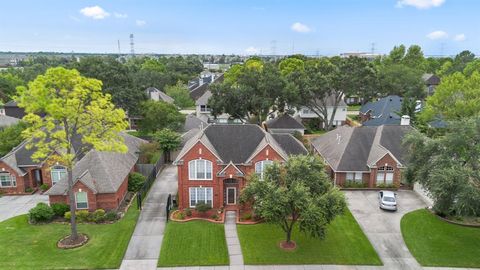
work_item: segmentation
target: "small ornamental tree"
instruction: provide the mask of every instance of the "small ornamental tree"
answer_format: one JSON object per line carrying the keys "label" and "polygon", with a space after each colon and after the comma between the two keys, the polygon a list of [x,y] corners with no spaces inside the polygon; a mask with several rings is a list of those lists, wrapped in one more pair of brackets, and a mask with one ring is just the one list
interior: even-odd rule
{"label": "small ornamental tree", "polygon": [[324,165],[319,158],[312,156],[292,156],[286,163],[282,164],[275,163],[265,169],[263,180],[253,174],[242,193],[241,202],[252,202],[255,214],[263,218],[268,222],[278,225],[285,233],[286,241],[282,242],[282,247],[291,248],[296,246],[292,239],[292,231],[297,223],[301,231],[309,234],[313,237],[324,238],[326,231],[326,226],[338,215],[342,214],[346,206],[343,194],[333,186],[330,180],[324,171]]}
{"label": "small ornamental tree", "polygon": [[178,149],[181,145],[181,139],[180,135],[176,132],[169,129],[164,129],[154,134],[154,137],[155,141],[159,143],[161,149],[165,155],[165,160],[166,162],[170,162],[170,155],[171,151],[174,151]]}
{"label": "small ornamental tree", "polygon": [[[76,222],[76,214],[75,195],[73,191],[74,180],[72,174],[76,161],[79,157],[92,149],[100,151],[112,151],[124,153],[128,150],[119,132],[126,128],[125,114],[123,110],[115,108],[111,101],[111,96],[102,94],[102,82],[98,80],[84,77],[76,70],[70,70],[59,67],[48,69],[44,75],[40,75],[26,87],[19,87],[17,100],[20,107],[24,108],[27,115],[22,119],[30,125],[22,132],[24,138],[29,141],[26,148],[35,150],[32,156],[33,160],[43,160],[48,159],[61,164],[67,168],[68,192],[71,216],[71,234],[68,239],[74,243],[81,240],[78,236]],[[73,145],[80,139],[82,145]]]}

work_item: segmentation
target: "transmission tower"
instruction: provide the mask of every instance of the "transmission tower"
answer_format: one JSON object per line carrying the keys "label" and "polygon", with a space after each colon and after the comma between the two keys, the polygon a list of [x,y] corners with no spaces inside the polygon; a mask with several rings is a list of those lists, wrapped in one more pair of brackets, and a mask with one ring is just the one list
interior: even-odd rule
{"label": "transmission tower", "polygon": [[134,35],[132,34],[130,34],[130,48],[131,46],[130,51],[131,55],[133,56],[135,55],[134,44]]}
{"label": "transmission tower", "polygon": [[117,40],[118,52],[120,55],[121,53],[120,40]]}
{"label": "transmission tower", "polygon": [[274,56],[276,55],[276,40],[272,40],[271,43],[271,55]]}
{"label": "transmission tower", "polygon": [[373,41],[371,44],[371,51],[372,57],[375,53],[375,44]]}

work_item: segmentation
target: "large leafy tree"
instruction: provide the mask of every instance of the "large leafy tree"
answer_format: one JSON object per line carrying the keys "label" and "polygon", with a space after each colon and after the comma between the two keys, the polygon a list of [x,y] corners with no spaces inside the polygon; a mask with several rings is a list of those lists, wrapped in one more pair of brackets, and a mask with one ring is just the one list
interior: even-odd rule
{"label": "large leafy tree", "polygon": [[[68,193],[71,213],[71,234],[69,239],[75,243],[79,238],[77,231],[75,209],[76,211],[75,196],[73,189],[74,181],[72,172],[79,157],[90,150],[124,152],[128,150],[124,143],[120,132],[127,127],[124,110],[116,109],[111,101],[111,97],[102,93],[102,82],[98,80],[84,77],[76,70],[70,70],[60,67],[48,69],[45,74],[39,76],[26,87],[19,87],[17,99],[20,107],[24,108],[27,114],[23,120],[30,125],[23,132],[23,137],[29,141],[27,148],[34,149],[33,159],[42,160],[48,157],[55,161],[60,163],[67,168]],[[82,143],[74,147],[74,142],[80,139]],[[38,115],[45,114],[44,118]]]}
{"label": "large leafy tree", "polygon": [[16,87],[23,85],[25,85],[25,82],[18,76],[11,73],[5,72],[0,72],[0,100],[7,101],[9,100],[15,95],[16,91]]}
{"label": "large leafy tree", "polygon": [[154,136],[155,141],[159,144],[160,149],[162,150],[165,155],[165,162],[169,162],[171,158],[170,157],[171,152],[177,150],[181,145],[181,139],[180,135],[176,132],[172,130],[168,129],[162,129],[162,130],[155,133]]}
{"label": "large leafy tree", "polygon": [[3,156],[9,152],[15,147],[19,145],[22,141],[23,140],[21,135],[23,130],[26,128],[26,124],[24,122],[20,122],[16,124],[2,129],[0,129],[0,156]]}
{"label": "large leafy tree", "polygon": [[480,114],[480,72],[476,71],[470,76],[466,76],[458,72],[442,78],[442,82],[436,89],[434,94],[427,98],[425,108],[420,115],[420,119],[425,122],[431,121],[438,117],[444,120],[451,120],[453,121],[468,117],[474,116]]}
{"label": "large leafy tree", "polygon": [[449,123],[446,134],[432,139],[415,130],[406,137],[405,141],[408,151],[408,168],[405,175],[409,180],[421,183],[434,201],[434,209],[442,215],[467,215],[480,216],[480,116],[464,119]]}
{"label": "large leafy tree", "polygon": [[275,163],[267,168],[262,179],[257,175],[252,175],[242,193],[241,198],[242,202],[252,202],[255,213],[269,222],[278,225],[285,232],[286,246],[292,246],[292,229],[298,224],[300,231],[307,233],[314,237],[323,238],[326,233],[326,226],[338,215],[342,214],[346,205],[343,194],[333,186],[331,181],[325,172],[324,165],[319,158],[312,156],[292,156],[283,164]]}
{"label": "large leafy tree", "polygon": [[180,130],[185,120],[185,115],[181,114],[177,109],[175,105],[160,101],[149,100],[142,103],[140,110],[142,118],[140,121],[139,126],[140,132],[145,134],[154,133],[165,128],[168,128],[174,130]]}
{"label": "large leafy tree", "polygon": [[382,66],[379,70],[379,91],[385,95],[397,95],[405,97],[413,97],[418,99],[424,97],[426,93],[425,85],[422,79],[422,71],[414,69],[402,64],[392,64],[390,65]]}
{"label": "large leafy tree", "polygon": [[166,87],[166,94],[173,98],[174,100],[174,104],[179,107],[181,108],[185,108],[194,106],[195,104],[191,97],[190,96],[188,88],[185,84],[178,80],[177,84],[169,86]]}

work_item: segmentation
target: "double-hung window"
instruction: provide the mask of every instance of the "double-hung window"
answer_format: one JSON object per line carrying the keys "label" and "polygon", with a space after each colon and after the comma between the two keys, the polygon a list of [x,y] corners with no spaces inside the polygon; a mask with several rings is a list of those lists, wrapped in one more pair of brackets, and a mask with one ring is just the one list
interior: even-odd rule
{"label": "double-hung window", "polygon": [[79,209],[88,209],[88,202],[87,193],[85,192],[78,192],[75,194],[76,204],[76,208]]}
{"label": "double-hung window", "polygon": [[210,187],[190,187],[189,190],[190,203],[190,207],[195,207],[197,204],[202,203],[209,205],[211,208],[213,205],[213,189]]}
{"label": "double-hung window", "polygon": [[10,174],[11,173],[0,173],[0,187],[16,187],[16,180],[15,176]]}
{"label": "double-hung window", "polygon": [[64,179],[66,179],[67,173],[67,171],[65,167],[61,166],[53,166],[51,169],[51,173],[52,185],[53,185]]}
{"label": "double-hung window", "polygon": [[260,161],[255,164],[255,172],[259,175],[261,180],[263,180],[264,174],[264,173],[266,166],[274,164],[273,163],[273,161],[269,160],[262,160],[264,161]]}
{"label": "double-hung window", "polygon": [[192,180],[212,180],[212,162],[207,160],[199,159],[195,160],[193,160],[189,162],[189,179]]}
{"label": "double-hung window", "polygon": [[393,184],[394,172],[394,171],[393,167],[389,166],[381,166],[383,167],[379,167],[377,171],[377,184]]}
{"label": "double-hung window", "polygon": [[362,182],[363,173],[361,172],[347,172],[346,176],[346,180],[349,181],[358,182]]}

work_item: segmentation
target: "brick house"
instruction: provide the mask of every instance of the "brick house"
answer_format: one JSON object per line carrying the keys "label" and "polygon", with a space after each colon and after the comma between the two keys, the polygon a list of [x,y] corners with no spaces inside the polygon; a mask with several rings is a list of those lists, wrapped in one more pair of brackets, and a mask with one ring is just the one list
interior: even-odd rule
{"label": "brick house", "polygon": [[305,147],[290,134],[271,134],[256,125],[246,124],[212,124],[200,130],[191,138],[187,141],[175,160],[178,170],[178,201],[180,209],[192,208],[199,203],[205,203],[216,209],[223,207],[234,210],[239,209],[238,197],[249,175],[253,173],[262,174],[265,166],[275,161],[285,161],[289,155],[307,154]]}
{"label": "brick house", "polygon": [[[91,150],[79,158],[75,165],[73,173],[75,194],[78,209],[87,209],[91,211],[100,208],[108,210],[117,208],[126,194],[128,185],[128,174],[134,170],[138,159],[139,146],[145,142],[144,140],[122,133],[124,141],[128,148],[128,152],[124,154],[111,152],[103,152]],[[66,168],[60,164],[53,162],[51,158],[41,161],[35,161],[30,158],[36,149],[27,149],[25,141],[0,159],[0,191],[9,194],[24,194],[29,189],[33,190],[45,184],[51,188],[46,193],[49,197],[50,203],[68,203],[67,189]]]}
{"label": "brick house", "polygon": [[404,137],[412,128],[408,125],[382,125],[380,126],[369,126],[355,127],[343,126],[312,140],[312,144],[314,151],[322,157],[327,165],[328,174],[330,175],[335,185],[344,186],[353,183],[362,184],[366,187],[373,188],[379,186],[388,185],[400,186],[401,180],[401,172],[405,167],[404,154],[402,146],[402,141]]}

